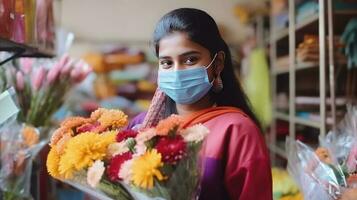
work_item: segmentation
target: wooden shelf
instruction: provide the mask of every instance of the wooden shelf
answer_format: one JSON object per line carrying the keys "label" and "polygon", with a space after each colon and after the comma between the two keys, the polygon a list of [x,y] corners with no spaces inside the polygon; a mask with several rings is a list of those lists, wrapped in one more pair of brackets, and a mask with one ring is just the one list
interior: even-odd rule
{"label": "wooden shelf", "polygon": [[275,118],[280,120],[289,121],[289,115],[285,113],[277,111],[274,113]]}
{"label": "wooden shelf", "polygon": [[[349,21],[351,19],[356,16],[357,16],[357,11],[355,10],[342,10],[338,11],[334,11],[334,15],[335,21],[338,20],[338,23],[334,23],[335,34],[339,35],[340,34],[344,31],[344,29]],[[319,16],[317,12],[316,14],[312,15],[305,20],[296,25],[295,30],[297,32],[299,32],[299,35],[303,35],[307,33],[313,33],[313,32],[317,33],[318,31],[318,24]],[[276,38],[275,36],[275,41],[280,42],[284,39],[288,39],[289,32],[288,28],[285,28],[276,32],[275,31]]]}
{"label": "wooden shelf", "polygon": [[[295,66],[295,71],[303,70],[306,69],[317,68],[319,65],[319,63],[309,62],[305,62],[301,63],[297,63],[295,64],[296,68]],[[283,67],[275,67],[272,71],[274,75],[277,75],[289,73],[289,67],[287,66]]]}
{"label": "wooden shelf", "polygon": [[288,28],[285,28],[276,32],[275,31],[276,38],[275,36],[274,40],[277,41],[281,40],[288,36],[289,32]]}
{"label": "wooden shelf", "polygon": [[299,117],[296,117],[294,118],[295,124],[303,125],[308,127],[317,128],[315,129],[320,129],[320,123],[317,121],[315,121]]}
{"label": "wooden shelf", "polygon": [[[320,127],[320,123],[317,121],[315,121],[299,117],[294,117],[295,124],[303,125],[305,126],[319,129]],[[289,115],[287,113],[279,112],[281,111],[276,111],[274,114],[275,118],[281,120],[289,122],[290,120]]]}
{"label": "wooden shelf", "polygon": [[275,67],[272,72],[273,72],[274,75],[285,74],[285,73],[289,73],[289,67],[287,66],[285,67]]}
{"label": "wooden shelf", "polygon": [[295,67],[296,71],[305,69],[318,68],[319,64],[320,63],[308,62],[304,62],[300,63],[297,63],[295,64],[296,68]]}

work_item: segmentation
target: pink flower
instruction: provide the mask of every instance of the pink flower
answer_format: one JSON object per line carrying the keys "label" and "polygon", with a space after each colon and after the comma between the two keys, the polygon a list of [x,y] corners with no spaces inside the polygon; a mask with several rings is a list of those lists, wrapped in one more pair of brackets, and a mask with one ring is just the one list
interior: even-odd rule
{"label": "pink flower", "polygon": [[131,180],[132,175],[132,171],[131,169],[133,160],[131,159],[132,160],[128,160],[123,163],[119,171],[118,175],[119,179],[121,179],[125,182],[123,183],[129,184]]}
{"label": "pink flower", "polygon": [[100,160],[96,160],[92,166],[88,169],[87,176],[87,182],[91,187],[95,188],[100,181],[105,170],[104,163],[101,161]]}
{"label": "pink flower", "polygon": [[30,73],[32,69],[33,61],[31,58],[21,58],[20,61],[20,67],[22,72],[26,74],[29,74]]}
{"label": "pink flower", "polygon": [[137,143],[135,146],[135,155],[134,153],[133,157],[138,157],[142,155],[144,155],[147,150],[147,148],[145,144],[146,143]]}
{"label": "pink flower", "polygon": [[41,87],[44,81],[46,73],[46,70],[41,66],[35,73],[33,77],[32,78],[32,85],[35,91],[38,91]]}
{"label": "pink flower", "polygon": [[60,65],[58,64],[60,63],[55,63],[52,67],[47,75],[47,81],[49,85],[53,84],[57,79],[59,76],[60,71],[62,66]]}
{"label": "pink flower", "polygon": [[70,75],[73,82],[78,83],[84,80],[92,70],[90,66],[82,60],[76,64],[72,70]]}
{"label": "pink flower", "polygon": [[24,78],[24,77],[21,71],[18,71],[16,74],[16,85],[17,89],[21,91],[23,90],[25,85]]}
{"label": "pink flower", "polygon": [[74,61],[73,59],[69,59],[69,60],[62,68],[60,73],[62,78],[68,77],[67,76],[71,73],[70,72],[73,67]]}
{"label": "pink flower", "polygon": [[349,172],[351,172],[351,173],[356,171],[357,169],[357,144],[355,144],[352,148],[352,149],[347,159],[347,160],[346,164]]}
{"label": "pink flower", "polygon": [[59,61],[60,62],[58,62],[61,67],[62,67],[67,64],[70,60],[70,59],[68,54],[64,54]]}
{"label": "pink flower", "polygon": [[136,139],[135,137],[137,143],[140,144],[145,142],[151,139],[157,135],[156,132],[155,128],[150,128],[143,131],[140,131],[138,135],[136,137]]}

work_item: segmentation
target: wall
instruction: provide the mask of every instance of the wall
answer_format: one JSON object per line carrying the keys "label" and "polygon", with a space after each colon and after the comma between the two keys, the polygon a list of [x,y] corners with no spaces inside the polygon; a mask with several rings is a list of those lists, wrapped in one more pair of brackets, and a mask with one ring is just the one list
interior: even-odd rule
{"label": "wall", "polygon": [[102,44],[122,43],[136,46],[139,48],[149,48],[149,43],[155,25],[162,15],[173,9],[181,7],[191,7],[203,9],[208,12],[222,29],[222,33],[227,41],[232,44],[236,44],[243,39],[247,32],[247,29],[240,25],[238,18],[234,16],[233,9],[237,1],[229,0],[62,0],[59,4],[60,17],[59,22],[66,29],[74,32],[76,36],[76,45],[71,49],[72,54],[79,55]]}

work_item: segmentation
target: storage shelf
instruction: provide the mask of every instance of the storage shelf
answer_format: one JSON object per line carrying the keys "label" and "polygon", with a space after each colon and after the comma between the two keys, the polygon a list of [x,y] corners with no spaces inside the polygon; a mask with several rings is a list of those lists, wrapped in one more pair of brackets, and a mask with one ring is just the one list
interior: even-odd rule
{"label": "storage shelf", "polygon": [[25,44],[22,44],[0,37],[0,51],[20,52],[22,51],[21,56],[24,57],[52,57],[54,56],[54,52],[50,50],[46,49],[42,49]]}
{"label": "storage shelf", "polygon": [[275,40],[278,41],[288,36],[289,32],[288,28],[285,28],[281,30],[276,32],[275,34],[276,36],[275,35]]}
{"label": "storage shelf", "polygon": [[278,111],[276,111],[274,115],[275,115],[275,118],[280,120],[289,121],[289,115],[285,113]]}
{"label": "storage shelf", "polygon": [[[357,16],[357,11],[355,10],[341,10],[339,11],[334,11],[334,16],[335,20],[338,20],[338,23],[335,23],[335,33],[337,34],[341,34],[344,30],[345,27],[349,20],[356,16]],[[296,33],[300,31],[305,32],[305,31],[309,33],[318,31],[318,24],[319,16],[317,12],[316,14],[312,15],[305,20],[297,24],[296,23],[295,29]],[[287,39],[288,38],[289,32],[288,28],[285,28],[276,32],[275,33],[275,41],[279,42],[283,39]]]}
{"label": "storage shelf", "polygon": [[285,74],[285,73],[289,73],[289,67],[287,66],[283,67],[274,67],[272,71],[274,75]]}
{"label": "storage shelf", "polygon": [[[295,66],[295,71],[297,71],[305,69],[317,68],[319,65],[319,63],[309,62],[305,62],[301,63],[297,63],[295,64],[296,68]],[[287,66],[283,67],[275,67],[272,71],[274,75],[277,75],[289,73],[289,67]]]}
{"label": "storage shelf", "polygon": [[[295,124],[303,125],[305,126],[319,129],[320,127],[320,123],[317,121],[315,121],[299,117],[294,117]],[[276,111],[274,114],[275,118],[280,120],[287,121],[289,122],[290,120],[289,115],[287,113],[279,112],[281,111]]]}

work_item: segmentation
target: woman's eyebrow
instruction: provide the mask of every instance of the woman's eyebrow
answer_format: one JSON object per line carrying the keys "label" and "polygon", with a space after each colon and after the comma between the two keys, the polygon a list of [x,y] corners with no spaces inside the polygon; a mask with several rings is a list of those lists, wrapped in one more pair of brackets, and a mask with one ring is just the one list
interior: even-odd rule
{"label": "woman's eyebrow", "polygon": [[191,51],[187,52],[180,54],[180,57],[186,56],[194,54],[202,54],[198,51]]}
{"label": "woman's eyebrow", "polygon": [[[194,54],[202,54],[198,51],[193,51],[195,50],[191,51],[190,51],[180,54],[179,57],[183,57]],[[159,59],[168,59],[172,57],[169,56],[159,56]]]}

